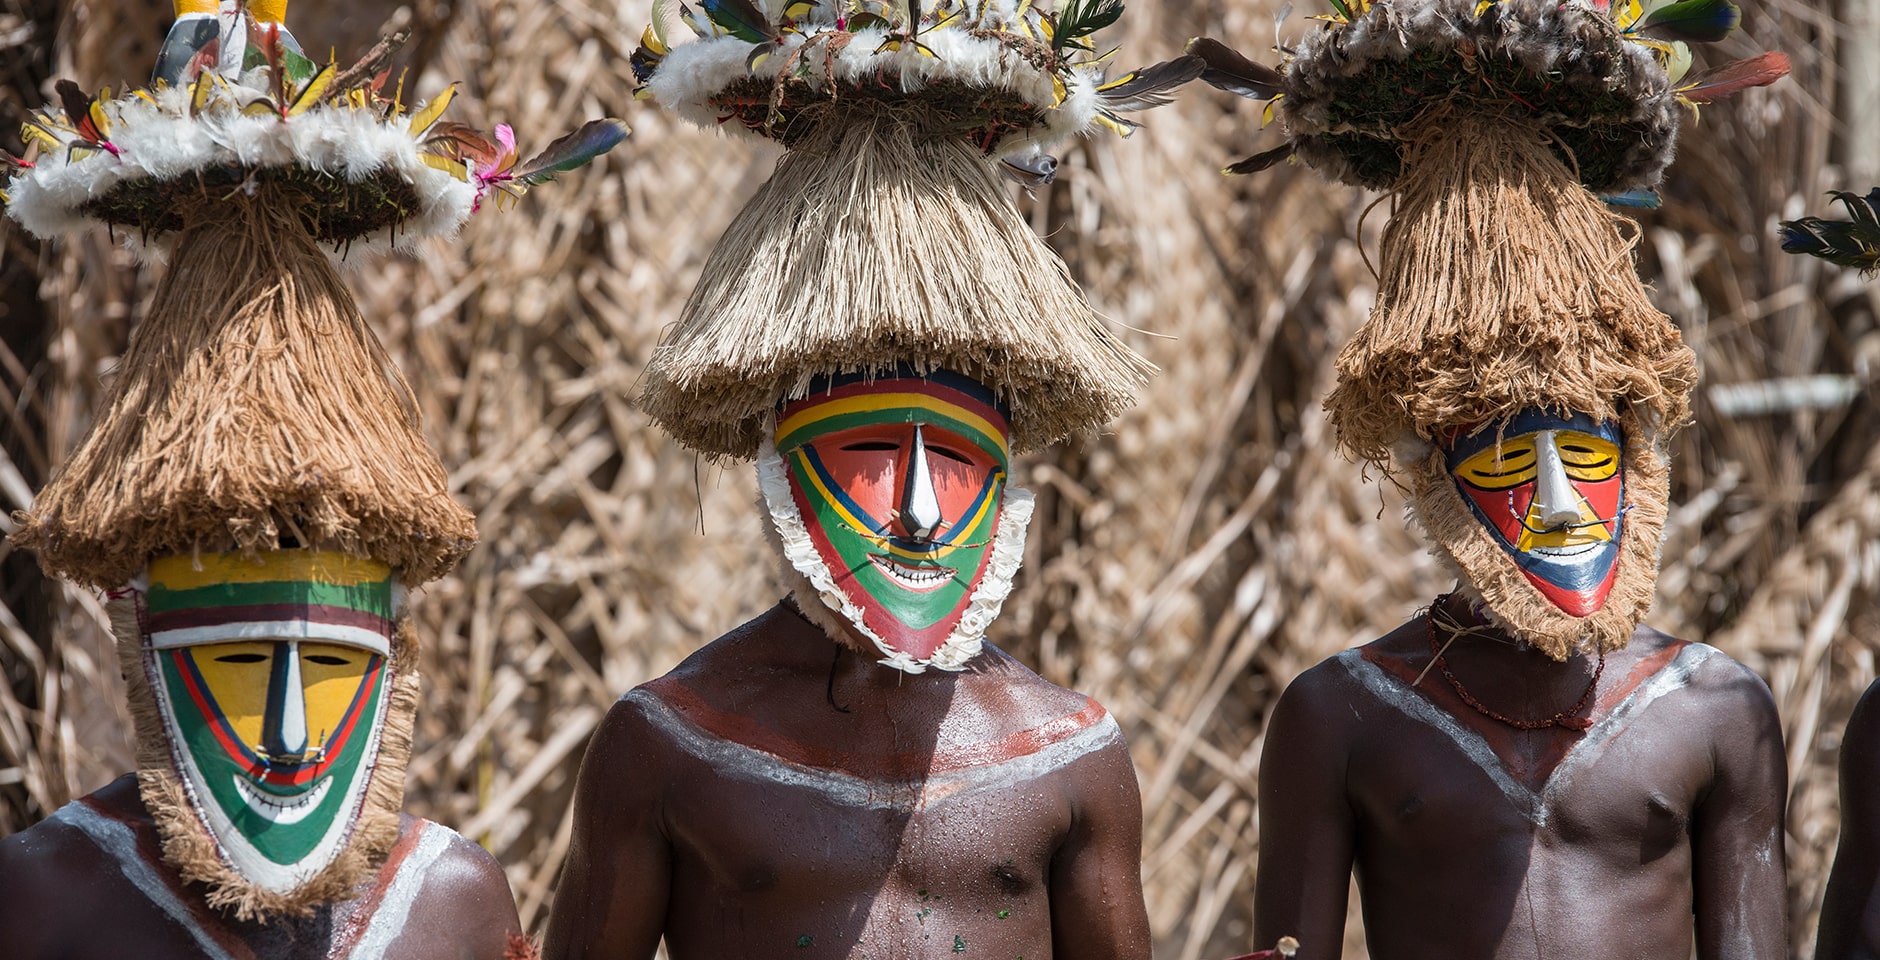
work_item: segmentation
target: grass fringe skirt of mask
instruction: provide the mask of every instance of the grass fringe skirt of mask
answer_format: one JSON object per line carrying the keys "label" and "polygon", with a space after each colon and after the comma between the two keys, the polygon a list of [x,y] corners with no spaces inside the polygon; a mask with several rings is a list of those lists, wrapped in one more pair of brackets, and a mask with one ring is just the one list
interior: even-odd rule
{"label": "grass fringe skirt of mask", "polygon": [[1153,368],[1110,333],[1057,256],[1021,217],[986,158],[963,138],[929,127],[920,108],[848,101],[828,105],[813,129],[798,141],[716,244],[677,323],[649,363],[642,403],[652,418],[687,446],[716,458],[754,457],[767,416],[781,399],[800,397],[817,374],[890,371],[900,364],[952,370],[982,381],[1010,405],[1016,449],[1033,449],[1108,420],[1129,405]]}
{"label": "grass fringe skirt of mask", "polygon": [[141,572],[151,557],[177,553],[271,550],[287,543],[375,557],[392,565],[406,585],[440,577],[476,542],[474,518],[450,498],[445,469],[420,432],[419,414],[410,389],[364,320],[332,263],[308,234],[292,204],[264,189],[252,197],[240,195],[194,208],[144,320],[133,335],[95,426],[21,519],[16,545],[37,551],[48,572],[103,589],[119,588]]}
{"label": "grass fringe skirt of mask", "polygon": [[176,768],[177,758],[169,741],[152,688],[151,666],[141,641],[139,600],[132,590],[114,593],[107,604],[129,700],[136,743],[139,795],[158,829],[164,861],[176,869],[186,881],[204,885],[206,905],[244,922],[309,915],[316,907],[343,899],[380,867],[398,838],[406,774],[420,693],[418,637],[408,618],[399,620],[393,640],[387,704],[377,756],[371,759],[370,779],[359,814],[337,858],[299,887],[284,894],[261,889],[244,879],[225,859]]}

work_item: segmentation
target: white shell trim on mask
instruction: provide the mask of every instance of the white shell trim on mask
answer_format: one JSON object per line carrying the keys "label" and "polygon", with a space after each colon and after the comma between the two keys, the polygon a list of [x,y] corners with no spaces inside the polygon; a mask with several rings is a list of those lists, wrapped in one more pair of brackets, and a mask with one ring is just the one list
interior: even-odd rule
{"label": "white shell trim on mask", "polygon": [[957,672],[981,652],[985,633],[1011,592],[1013,579],[1022,562],[1027,528],[1035,509],[1032,493],[1008,483],[986,570],[961,617],[943,644],[924,662],[888,645],[865,624],[862,609],[837,587],[830,570],[817,551],[791,494],[785,463],[774,447],[774,426],[767,430],[757,456],[757,473],[764,502],[788,562],[815,588],[823,604],[839,614],[884,655],[877,663],[917,675],[928,667]]}

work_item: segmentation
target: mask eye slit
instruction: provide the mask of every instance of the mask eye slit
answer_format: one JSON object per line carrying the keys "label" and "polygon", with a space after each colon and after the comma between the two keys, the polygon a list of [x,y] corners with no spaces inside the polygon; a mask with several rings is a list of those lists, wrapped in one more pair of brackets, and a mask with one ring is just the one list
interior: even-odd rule
{"label": "mask eye slit", "polygon": [[971,460],[964,454],[949,448],[928,443],[926,446],[928,451],[932,453],[963,464],[971,464]]}
{"label": "mask eye slit", "polygon": [[853,452],[877,452],[896,451],[900,449],[900,445],[892,442],[884,441],[859,441],[841,446],[842,451]]}
{"label": "mask eye slit", "polygon": [[215,658],[216,662],[243,664],[263,662],[269,659],[266,655],[252,653],[240,653],[220,656]]}
{"label": "mask eye slit", "polygon": [[316,654],[314,655],[309,655],[306,659],[313,663],[328,666],[348,665],[351,661],[343,657],[323,654]]}

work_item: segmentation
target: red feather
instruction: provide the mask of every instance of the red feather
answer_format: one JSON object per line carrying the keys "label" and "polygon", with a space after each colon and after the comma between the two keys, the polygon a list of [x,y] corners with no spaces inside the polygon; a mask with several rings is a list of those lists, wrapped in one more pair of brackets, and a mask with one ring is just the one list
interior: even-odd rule
{"label": "red feather", "polygon": [[1705,74],[1692,83],[1680,89],[1679,94],[1683,99],[1697,103],[1710,103],[1749,88],[1768,85],[1789,74],[1791,67],[1789,59],[1783,52],[1773,51],[1756,57],[1732,62]]}

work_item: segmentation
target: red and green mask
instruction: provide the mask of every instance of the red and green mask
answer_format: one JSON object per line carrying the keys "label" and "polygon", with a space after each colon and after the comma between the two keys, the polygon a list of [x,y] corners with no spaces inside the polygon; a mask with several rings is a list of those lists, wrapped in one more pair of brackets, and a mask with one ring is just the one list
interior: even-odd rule
{"label": "red and green mask", "polygon": [[174,768],[195,817],[213,838],[220,857],[245,881],[275,894],[290,892],[327,868],[345,848],[363,808],[380,753],[381,734],[391,696],[394,586],[390,569],[384,563],[330,552],[285,549],[252,558],[235,554],[163,557],[151,563],[141,601],[140,629],[145,665]]}
{"label": "red and green mask", "polygon": [[884,654],[884,662],[915,673],[929,665],[956,670],[977,651],[985,628],[1008,593],[1030,507],[1028,494],[1008,488],[1009,432],[1005,413],[985,386],[953,373],[871,378],[854,376],[817,381],[804,398],[783,404],[777,415],[773,446],[759,462],[768,504],[792,566],[813,584],[823,604],[837,612]]}
{"label": "red and green mask", "polygon": [[1622,457],[1623,437],[1616,422],[1596,422],[1584,415],[1563,418],[1537,409],[1518,414],[1499,429],[1493,426],[1457,439],[1444,450],[1449,469],[1477,519],[1490,529],[1496,541],[1546,600],[1570,616],[1587,617],[1604,606],[1615,580],[1622,534],[1625,479]]}

